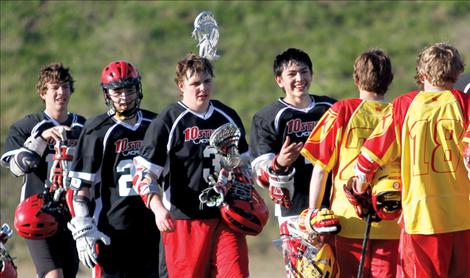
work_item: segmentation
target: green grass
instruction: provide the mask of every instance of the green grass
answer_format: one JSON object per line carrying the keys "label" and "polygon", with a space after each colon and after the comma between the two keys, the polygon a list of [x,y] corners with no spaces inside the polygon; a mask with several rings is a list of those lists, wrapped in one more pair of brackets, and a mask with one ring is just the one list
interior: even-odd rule
{"label": "green grass", "polygon": [[[470,56],[468,17],[470,13],[470,3],[461,1],[357,1],[353,2],[339,1],[232,1],[228,2],[216,1],[114,1],[1,1],[1,52],[0,76],[1,104],[0,146],[2,151],[9,125],[25,115],[43,109],[34,88],[38,70],[42,64],[59,61],[70,67],[76,81],[76,89],[70,105],[71,110],[90,117],[105,110],[99,85],[101,69],[113,59],[126,59],[137,66],[143,78],[144,99],[143,107],[157,112],[178,98],[173,80],[176,62],[188,52],[197,52],[196,43],[191,37],[194,19],[200,11],[209,10],[214,13],[220,27],[219,53],[222,59],[215,61],[215,97],[234,107],[240,114],[249,133],[251,126],[251,118],[256,111],[283,94],[273,80],[271,67],[275,55],[290,47],[302,48],[310,54],[314,65],[314,80],[310,91],[339,98],[355,97],[357,92],[351,79],[353,62],[356,56],[370,47],[381,47],[391,56],[395,77],[387,97],[389,101],[396,96],[415,88],[414,77],[416,55],[423,47],[438,41],[447,41],[458,47],[467,63]],[[1,222],[13,223],[13,211],[19,197],[21,179],[15,179],[3,168],[1,174]],[[266,233],[270,239],[250,239],[250,248],[261,254],[267,250],[266,244],[277,235],[276,225],[271,225]],[[24,246],[21,240],[13,240],[10,244],[13,253],[24,255]]]}

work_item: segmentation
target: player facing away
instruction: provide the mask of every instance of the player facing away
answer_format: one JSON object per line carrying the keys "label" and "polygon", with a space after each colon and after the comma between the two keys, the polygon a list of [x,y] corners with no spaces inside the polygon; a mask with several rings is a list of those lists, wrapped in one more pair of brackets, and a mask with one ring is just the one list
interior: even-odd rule
{"label": "player facing away", "polygon": [[[208,59],[190,54],[177,63],[175,80],[181,99],[165,108],[153,122],[146,133],[141,155],[134,160],[137,168],[137,173],[134,179],[134,185],[145,203],[155,213],[155,221],[162,234],[169,277],[249,277],[247,245],[245,235],[233,231],[222,221],[218,207],[200,206],[199,196],[203,190],[209,187],[209,175],[222,168],[214,148],[209,148],[209,138],[216,129],[225,124],[232,123],[240,129],[241,134],[238,147],[241,158],[249,159],[247,143],[245,137],[245,130],[240,118],[235,111],[221,102],[213,99],[213,67]],[[162,180],[163,190],[156,183]]]}
{"label": "player facing away", "polygon": [[379,166],[385,165],[401,156],[402,194],[402,215],[400,219],[402,230],[400,238],[400,264],[403,277],[470,277],[470,218],[468,214],[470,207],[470,184],[465,167],[463,152],[465,146],[470,140],[469,122],[470,116],[470,95],[451,88],[465,67],[457,49],[451,45],[444,43],[436,43],[424,49],[418,56],[415,77],[422,89],[410,92],[395,99],[390,110],[384,115],[385,122],[377,127],[363,146],[357,161],[355,187],[357,192],[363,192],[366,188],[366,183]]}
{"label": "player facing away", "polygon": [[278,218],[280,226],[289,218],[297,216],[302,210],[308,206],[309,183],[312,169],[310,162],[299,156],[304,143],[313,128],[322,115],[336,101],[329,97],[309,94],[309,90],[312,80],[313,73],[311,60],[308,54],[299,49],[290,48],[275,57],[273,65],[274,79],[285,95],[257,112],[253,117],[250,141],[250,146],[253,170],[256,171],[257,183],[261,186],[269,189],[269,195],[275,204],[275,214]]}
{"label": "player facing away", "polygon": [[[365,227],[365,222],[359,217],[344,191],[343,186],[354,173],[353,168],[363,142],[367,138],[377,125],[382,123],[384,114],[387,110],[388,104],[384,101],[384,97],[393,79],[391,62],[389,58],[382,50],[372,49],[363,53],[356,58],[354,66],[353,80],[359,92],[359,98],[355,98],[338,101],[325,113],[310,135],[301,152],[303,156],[311,161],[314,165],[310,186],[309,210],[318,209],[324,194],[327,174],[332,172],[334,178],[332,192],[331,208],[339,218],[342,230],[336,237],[335,243],[336,249],[336,258],[339,263],[340,277],[356,277],[360,260]],[[374,222],[371,227],[368,251],[364,262],[365,266],[364,277],[396,277],[398,254],[399,227],[396,221],[384,221]]]}
{"label": "player facing away", "polygon": [[156,114],[140,108],[140,103],[143,97],[141,79],[136,67],[128,62],[121,60],[112,62],[103,69],[101,76],[101,84],[105,101],[110,110],[87,121],[78,143],[77,154],[73,161],[70,174],[72,187],[75,191],[73,201],[75,215],[68,225],[74,236],[81,261],[86,266],[93,269],[94,277],[158,277],[158,254],[159,232],[153,220],[153,213],[145,207],[132,185],[132,179],[135,169],[132,160],[139,155],[145,133]]}
{"label": "player facing away", "polygon": [[[58,62],[42,66],[36,86],[38,94],[45,106],[44,111],[29,115],[14,123],[10,128],[1,160],[2,166],[8,167],[13,175],[23,177],[23,185],[21,193],[21,202],[34,195],[41,193],[51,185],[50,180],[51,166],[53,165],[54,145],[59,141],[70,147],[75,146],[86,118],[77,114],[68,112],[68,105],[74,90],[74,81],[69,69]],[[18,232],[22,235],[27,234],[31,235],[26,242],[36,268],[37,277],[75,277],[78,270],[78,256],[72,236],[66,227],[66,221],[59,221],[51,216],[37,215],[28,210],[24,210],[22,217],[29,219],[22,230]],[[42,227],[35,231],[40,233],[32,233],[33,227]],[[58,227],[55,233],[47,227]],[[41,233],[53,235],[47,238],[39,234]],[[49,221],[50,226],[44,227],[45,221]],[[63,135],[64,130],[67,140]]]}

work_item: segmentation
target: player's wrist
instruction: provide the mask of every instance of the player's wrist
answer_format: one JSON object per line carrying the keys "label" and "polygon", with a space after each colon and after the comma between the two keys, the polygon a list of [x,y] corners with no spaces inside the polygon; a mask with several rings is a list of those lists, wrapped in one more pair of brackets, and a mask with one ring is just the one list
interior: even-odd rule
{"label": "player's wrist", "polygon": [[285,166],[280,163],[279,163],[278,159],[278,155],[276,155],[273,159],[273,161],[271,167],[274,173],[279,174],[283,174],[288,172],[289,170],[289,166]]}

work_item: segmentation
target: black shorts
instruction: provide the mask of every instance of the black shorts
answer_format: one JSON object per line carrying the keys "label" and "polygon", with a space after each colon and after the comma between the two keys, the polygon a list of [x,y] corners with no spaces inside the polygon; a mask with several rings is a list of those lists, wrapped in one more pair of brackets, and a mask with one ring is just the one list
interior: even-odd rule
{"label": "black shorts", "polygon": [[117,231],[104,233],[111,237],[111,243],[108,247],[100,243],[99,250],[99,261],[103,277],[130,277],[155,278],[159,277],[159,246],[160,234],[156,228],[154,232],[144,231],[138,233],[129,231]]}
{"label": "black shorts", "polygon": [[78,271],[79,265],[78,255],[76,249],[76,244],[70,232],[67,228],[63,227],[58,230],[52,237],[42,240],[30,240],[26,239],[26,242],[36,268],[36,272],[40,278],[44,277],[50,271],[56,269],[62,269],[65,278],[75,278]]}

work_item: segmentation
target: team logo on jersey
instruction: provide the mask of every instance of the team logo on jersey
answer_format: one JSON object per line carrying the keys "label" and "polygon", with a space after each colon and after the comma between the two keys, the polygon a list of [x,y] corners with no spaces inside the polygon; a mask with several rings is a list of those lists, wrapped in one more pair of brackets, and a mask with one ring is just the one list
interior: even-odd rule
{"label": "team logo on jersey", "polygon": [[196,126],[191,127],[187,128],[184,131],[185,142],[191,141],[195,144],[207,144],[209,143],[209,139],[213,132],[213,129],[200,129]]}
{"label": "team logo on jersey", "polygon": [[[73,148],[77,146],[78,142],[78,140],[76,139],[67,139],[64,144],[68,147],[71,148]],[[56,143],[54,139],[52,138],[51,138],[47,141],[48,147],[46,147],[50,150],[54,151],[54,148]]]}
{"label": "team logo on jersey", "polygon": [[129,142],[128,138],[124,138],[124,139],[117,140],[115,143],[115,152],[119,154],[120,153],[124,156],[136,156],[140,154],[140,149],[142,145],[142,140],[130,141]]}
{"label": "team logo on jersey", "polygon": [[287,122],[287,133],[288,135],[292,134],[296,134],[294,135],[299,138],[302,137],[308,137],[310,133],[316,125],[316,121],[308,121],[304,122],[300,119],[298,117]]}

